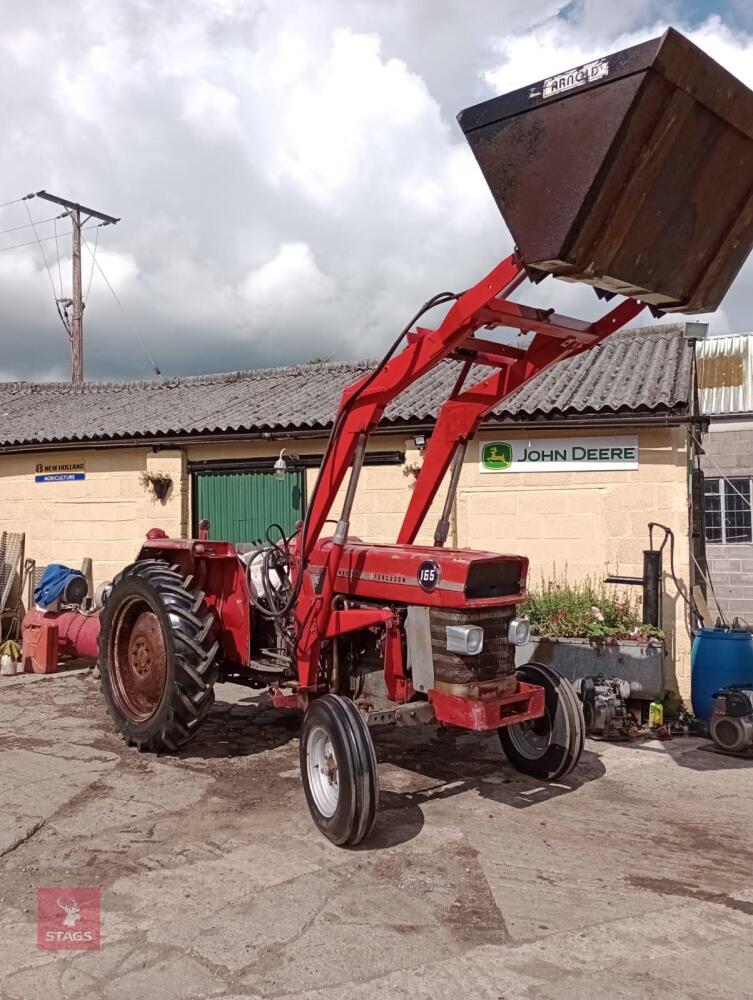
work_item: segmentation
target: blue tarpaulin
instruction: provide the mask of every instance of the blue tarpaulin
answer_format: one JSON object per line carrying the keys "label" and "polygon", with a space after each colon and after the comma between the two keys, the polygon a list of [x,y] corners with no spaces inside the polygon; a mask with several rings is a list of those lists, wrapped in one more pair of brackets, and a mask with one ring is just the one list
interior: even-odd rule
{"label": "blue tarpaulin", "polygon": [[41,607],[47,607],[57,600],[62,594],[69,580],[74,577],[84,578],[84,574],[80,571],[60,564],[50,564],[46,568],[34,591],[34,602]]}

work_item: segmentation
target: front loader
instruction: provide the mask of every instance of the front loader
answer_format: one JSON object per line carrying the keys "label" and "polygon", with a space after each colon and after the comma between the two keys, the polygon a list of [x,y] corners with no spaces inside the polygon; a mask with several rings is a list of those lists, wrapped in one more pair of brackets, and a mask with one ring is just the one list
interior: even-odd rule
{"label": "front loader", "polygon": [[[505,756],[518,771],[550,782],[575,768],[583,748],[584,728],[580,705],[570,685],[553,668],[532,663],[515,670],[515,647],[529,636],[527,623],[516,610],[526,596],[526,557],[446,547],[450,512],[469,443],[483,420],[504,398],[559,361],[592,349],[643,311],[705,313],[715,309],[753,245],[753,93],[671,28],[663,36],[462,111],[459,121],[517,247],[468,291],[436,295],[419,310],[376,368],[344,391],[303,521],[291,537],[271,525],[266,542],[249,552],[210,538],[206,522],[195,539],[175,539],[154,528],[133,563],[116,576],[102,613],[99,644],[102,684],[107,707],[126,741],[144,751],[173,752],[193,738],[212,707],[215,681],[233,681],[266,690],[274,706],[303,709],[300,755],[304,792],[315,824],[335,844],[356,845],[370,833],[378,807],[378,766],[370,726],[433,723],[480,731],[497,730]],[[350,519],[369,437],[391,401],[446,358],[459,361],[457,381],[440,410],[395,544],[373,544],[351,536]],[[600,299],[619,297],[598,320],[584,322],[512,300],[515,290],[551,275],[593,285]],[[414,543],[443,482],[449,483],[432,546]],[[345,497],[332,531],[328,526],[331,508],[349,472]],[[444,317],[432,328],[419,324],[426,312],[444,307]]]}

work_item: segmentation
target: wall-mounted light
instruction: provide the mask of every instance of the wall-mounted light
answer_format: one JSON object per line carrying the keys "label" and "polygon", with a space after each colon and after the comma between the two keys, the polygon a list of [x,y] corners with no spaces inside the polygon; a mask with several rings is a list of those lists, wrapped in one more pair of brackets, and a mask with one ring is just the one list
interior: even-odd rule
{"label": "wall-mounted light", "polygon": [[707,339],[709,324],[700,322],[686,322],[684,325],[684,339],[692,341]]}
{"label": "wall-mounted light", "polygon": [[299,457],[291,453],[284,447],[280,452],[278,459],[274,462],[274,473],[277,479],[284,479],[287,471],[287,463],[285,457],[286,455],[288,459],[296,459]]}
{"label": "wall-mounted light", "polygon": [[418,450],[423,450],[426,446],[426,436],[422,434],[418,434],[413,437],[413,442],[415,446]]}

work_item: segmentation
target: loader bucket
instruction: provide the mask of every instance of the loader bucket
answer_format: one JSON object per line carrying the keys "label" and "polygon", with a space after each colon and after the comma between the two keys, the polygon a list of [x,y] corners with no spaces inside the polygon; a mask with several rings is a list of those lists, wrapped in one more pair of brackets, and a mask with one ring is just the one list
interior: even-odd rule
{"label": "loader bucket", "polygon": [[669,28],[664,35],[467,109],[457,117],[526,266],[570,280],[586,282],[613,293],[637,297],[663,310],[695,313],[712,311],[718,306],[753,245],[753,92],[678,32]]}

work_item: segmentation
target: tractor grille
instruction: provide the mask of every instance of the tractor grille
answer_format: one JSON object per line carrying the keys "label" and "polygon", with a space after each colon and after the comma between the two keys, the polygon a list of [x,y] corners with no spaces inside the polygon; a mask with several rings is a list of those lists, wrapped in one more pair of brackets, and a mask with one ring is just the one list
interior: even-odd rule
{"label": "tractor grille", "polygon": [[[508,642],[507,635],[510,620],[514,613],[513,609],[456,610],[430,609],[430,622],[434,668],[436,681],[448,684],[467,684],[510,676],[515,670],[515,647]],[[447,651],[446,629],[447,625],[478,625],[484,628],[484,642],[482,652],[475,656],[463,655]]]}

